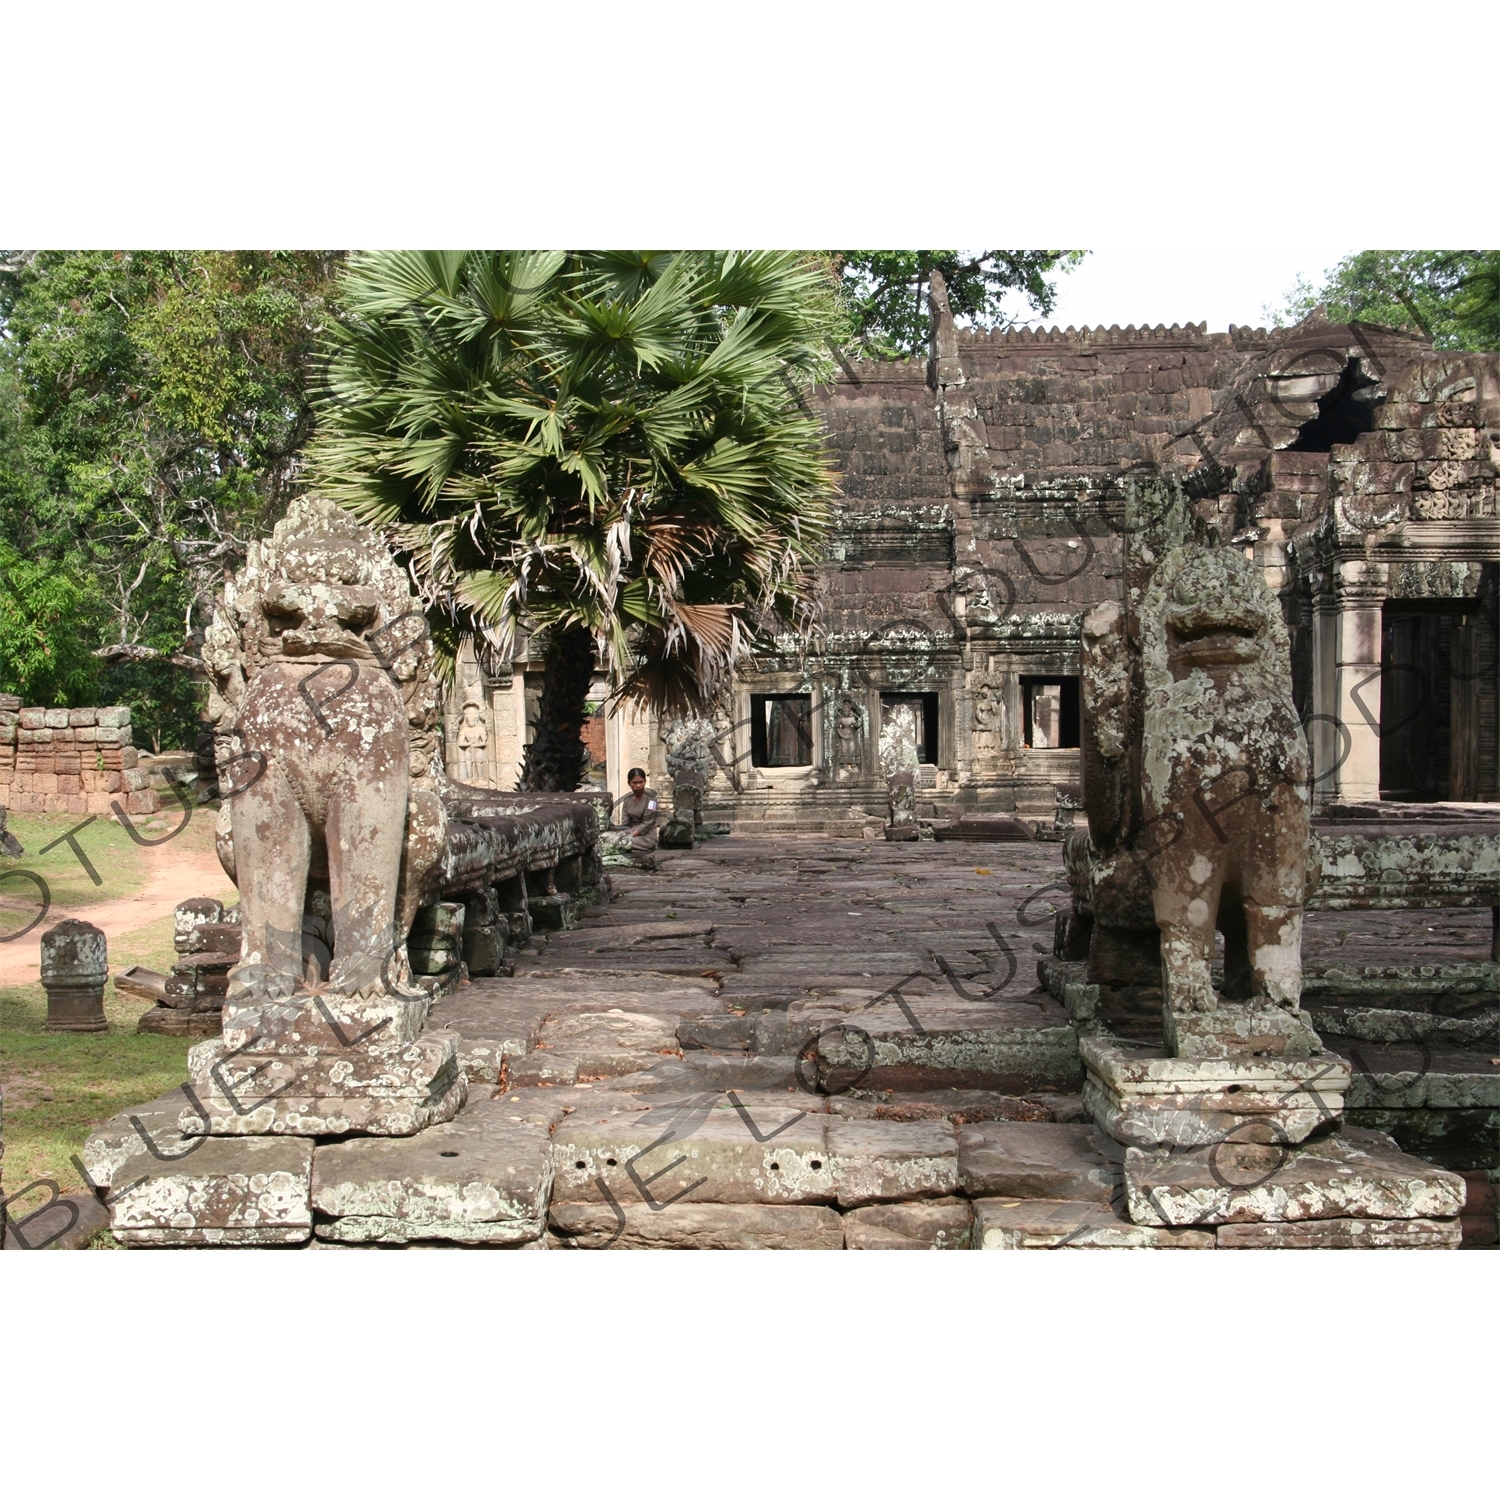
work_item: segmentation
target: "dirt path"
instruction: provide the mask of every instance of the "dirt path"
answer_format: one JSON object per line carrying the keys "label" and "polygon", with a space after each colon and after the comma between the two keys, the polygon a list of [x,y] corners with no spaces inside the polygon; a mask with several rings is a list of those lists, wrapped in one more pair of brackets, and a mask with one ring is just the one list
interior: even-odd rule
{"label": "dirt path", "polygon": [[206,848],[181,847],[177,840],[165,845],[141,851],[148,868],[147,880],[136,895],[75,908],[53,905],[43,921],[24,936],[0,947],[0,988],[35,982],[39,976],[39,946],[41,933],[65,918],[80,918],[101,929],[111,943],[156,921],[183,900],[194,896],[223,895],[232,889],[211,845]]}

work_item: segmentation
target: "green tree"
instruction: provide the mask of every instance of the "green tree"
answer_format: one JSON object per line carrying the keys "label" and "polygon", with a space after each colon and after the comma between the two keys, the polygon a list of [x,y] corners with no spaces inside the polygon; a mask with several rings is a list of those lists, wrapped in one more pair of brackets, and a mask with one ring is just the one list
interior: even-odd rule
{"label": "green tree", "polygon": [[170,743],[191,742],[196,688],[185,673],[223,574],[277,517],[300,482],[300,450],[312,428],[311,363],[340,256],[329,252],[21,252],[0,258],[0,537],[24,557],[64,570],[82,592],[74,630],[103,655],[92,677],[74,671],[51,688],[75,701],[112,697],[131,704],[147,732]]}
{"label": "green tree", "polygon": [[1500,349],[1500,251],[1388,251],[1366,250],[1345,258],[1325,274],[1320,285],[1301,278],[1275,317],[1281,322],[1297,322],[1321,305],[1333,321],[1358,320],[1394,326],[1415,326],[1432,337],[1435,347],[1474,350]]}
{"label": "green tree", "polygon": [[812,621],[813,566],[830,524],[833,489],[820,424],[803,399],[807,384],[828,373],[826,346],[841,314],[825,265],[791,252],[381,252],[354,258],[342,291],[345,319],[336,331],[312,464],[323,489],[365,521],[386,528],[423,585],[440,645],[472,632],[505,651],[519,626],[541,634],[545,684],[521,782],[532,790],[573,790],[582,775],[581,723],[597,656],[620,695],[647,699],[667,713],[702,708],[757,632],[806,632]]}
{"label": "green tree", "polygon": [[845,344],[846,352],[873,359],[899,359],[927,353],[930,316],[927,293],[933,269],[943,273],[955,321],[985,328],[1009,324],[1005,303],[1019,291],[1039,315],[1051,314],[1056,298],[1056,282],[1046,279],[1051,272],[1072,270],[1088,252],[1051,250],[907,251],[827,251],[830,263],[840,279],[849,319]]}

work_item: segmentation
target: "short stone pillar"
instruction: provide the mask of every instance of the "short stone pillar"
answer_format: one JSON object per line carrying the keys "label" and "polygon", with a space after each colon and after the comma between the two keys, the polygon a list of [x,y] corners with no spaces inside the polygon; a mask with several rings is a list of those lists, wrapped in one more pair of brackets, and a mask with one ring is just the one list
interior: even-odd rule
{"label": "short stone pillar", "polygon": [[40,976],[48,997],[47,1030],[79,1032],[105,1031],[108,1024],[103,1007],[103,989],[108,976],[107,941],[104,932],[88,923],[71,919],[60,922],[42,935],[40,942]]}

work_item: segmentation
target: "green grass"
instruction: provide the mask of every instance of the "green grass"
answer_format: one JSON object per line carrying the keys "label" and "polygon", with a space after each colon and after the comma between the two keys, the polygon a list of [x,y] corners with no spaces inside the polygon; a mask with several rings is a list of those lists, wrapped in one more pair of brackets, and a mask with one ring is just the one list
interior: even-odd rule
{"label": "green grass", "polygon": [[[71,1161],[95,1125],[126,1108],[153,1100],[185,1081],[189,1039],[137,1033],[135,1027],[148,1002],[115,996],[113,981],[105,991],[106,1033],[52,1033],[45,1031],[46,997],[39,983],[0,990],[0,1075],[4,1096],[3,1190],[11,1194],[37,1178],[54,1180],[63,1193],[86,1187]],[[113,971],[135,962],[165,969],[173,961],[171,914],[120,941],[110,960]]]}
{"label": "green grass", "polygon": [[[55,1180],[61,1193],[86,1187],[71,1161],[95,1126],[121,1110],[158,1098],[185,1080],[189,1039],[138,1034],[135,1026],[150,1002],[116,995],[112,979],[105,989],[106,1033],[52,1033],[45,1031],[46,997],[39,983],[0,989],[0,1085],[4,1098],[3,1190],[13,1194],[37,1179]],[[74,890],[99,893],[91,899],[113,899],[136,891],[145,879],[144,856],[122,829],[102,821],[78,835],[106,883],[95,889],[80,868]],[[152,923],[110,940],[109,961],[112,974],[134,963],[165,971],[174,961],[172,913],[168,912]],[[78,869],[66,846],[36,860],[30,853],[79,820],[27,818],[10,823],[28,849],[28,856],[5,866],[38,869],[52,885],[50,870],[60,852]],[[212,810],[196,814],[182,844],[212,841]],[[65,865],[53,893],[56,903],[73,902],[68,874]],[[46,1199],[39,1189],[15,1207],[19,1218]]]}
{"label": "green grass", "polygon": [[[148,875],[141,850],[122,826],[102,816],[78,828],[84,820],[76,816],[15,814],[8,819],[7,828],[20,840],[26,852],[19,858],[0,857],[0,871],[25,870],[40,876],[48,888],[53,906],[73,908],[134,895]],[[17,877],[0,883],[0,935],[17,931],[35,917],[41,897],[34,883]],[[140,823],[145,837],[158,837],[181,822],[181,812],[173,807],[169,820],[153,819]],[[64,835],[77,828],[72,835],[101,880],[96,885]],[[195,813],[192,821],[212,824],[214,813],[204,810]],[[191,837],[199,831],[189,827],[183,837]]]}

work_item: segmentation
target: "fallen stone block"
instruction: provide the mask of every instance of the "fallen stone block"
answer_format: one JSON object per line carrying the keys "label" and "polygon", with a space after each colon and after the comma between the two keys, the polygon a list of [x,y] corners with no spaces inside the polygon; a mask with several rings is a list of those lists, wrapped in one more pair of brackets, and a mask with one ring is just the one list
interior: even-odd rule
{"label": "fallen stone block", "polygon": [[957,1136],[960,1190],[973,1197],[1067,1200],[1109,1205],[1117,1185],[1117,1173],[1098,1149],[1092,1125],[992,1122],[963,1127]]}
{"label": "fallen stone block", "polygon": [[1189,1228],[1167,1228],[1136,1224],[1119,1216],[1114,1210],[1094,1203],[1042,1200],[979,1199],[974,1202],[973,1248],[979,1250],[1120,1249],[1215,1249],[1216,1241],[1213,1231]]}
{"label": "fallen stone block", "polygon": [[621,1113],[604,1118],[581,1107],[560,1123],[553,1133],[556,1202],[600,1202],[602,1183],[619,1203],[668,1204],[687,1198],[699,1203],[832,1203],[837,1196],[822,1116],[795,1109],[704,1111],[699,1121],[659,1128],[635,1115]]}
{"label": "fallen stone block", "polygon": [[638,1199],[616,1205],[605,1203],[553,1203],[549,1213],[551,1237],[558,1248],[597,1249],[778,1249],[835,1250],[843,1248],[845,1229],[838,1213],[832,1208],[808,1205],[730,1204],[679,1202],[657,1213]]}
{"label": "fallen stone block", "polygon": [[972,1225],[972,1205],[957,1198],[923,1202],[883,1203],[853,1209],[843,1214],[844,1248],[851,1250],[918,1249],[954,1250],[970,1248]]}
{"label": "fallen stone block", "polygon": [[1127,1150],[1125,1174],[1130,1218],[1141,1224],[1204,1225],[1241,1222],[1281,1222],[1354,1217],[1376,1219],[1448,1219],[1462,1211],[1466,1187],[1463,1178],[1404,1154],[1379,1132],[1347,1127],[1340,1133],[1296,1146],[1223,1144],[1170,1151]]}
{"label": "fallen stone block", "polygon": [[323,1239],[388,1243],[438,1239],[466,1243],[515,1243],[541,1236],[552,1177],[551,1139],[547,1125],[518,1117],[504,1098],[469,1104],[456,1118],[410,1137],[356,1139],[317,1147],[313,1162],[312,1203],[319,1216],[316,1233]]}
{"label": "fallen stone block", "polygon": [[82,1249],[99,1230],[109,1227],[109,1212],[92,1193],[80,1192],[55,1196],[48,1202],[36,1204],[25,1198],[18,1202],[6,1204],[4,1250]]}
{"label": "fallen stone block", "polygon": [[246,1245],[303,1243],[312,1236],[312,1212],[310,1198],[313,1142],[301,1137],[264,1136],[249,1138],[204,1137],[178,1161],[161,1161],[147,1151],[136,1152],[117,1167],[116,1178],[125,1185],[114,1189],[110,1201],[111,1231],[124,1245]]}
{"label": "fallen stone block", "polygon": [[1217,1231],[1218,1249],[1458,1249],[1463,1235],[1458,1220],[1404,1219],[1352,1219],[1322,1219],[1291,1223],[1245,1223],[1221,1225]]}
{"label": "fallen stone block", "polygon": [[851,1121],[832,1117],[826,1130],[839,1206],[848,1208],[876,1202],[946,1197],[958,1190],[957,1139],[953,1125],[946,1121]]}

